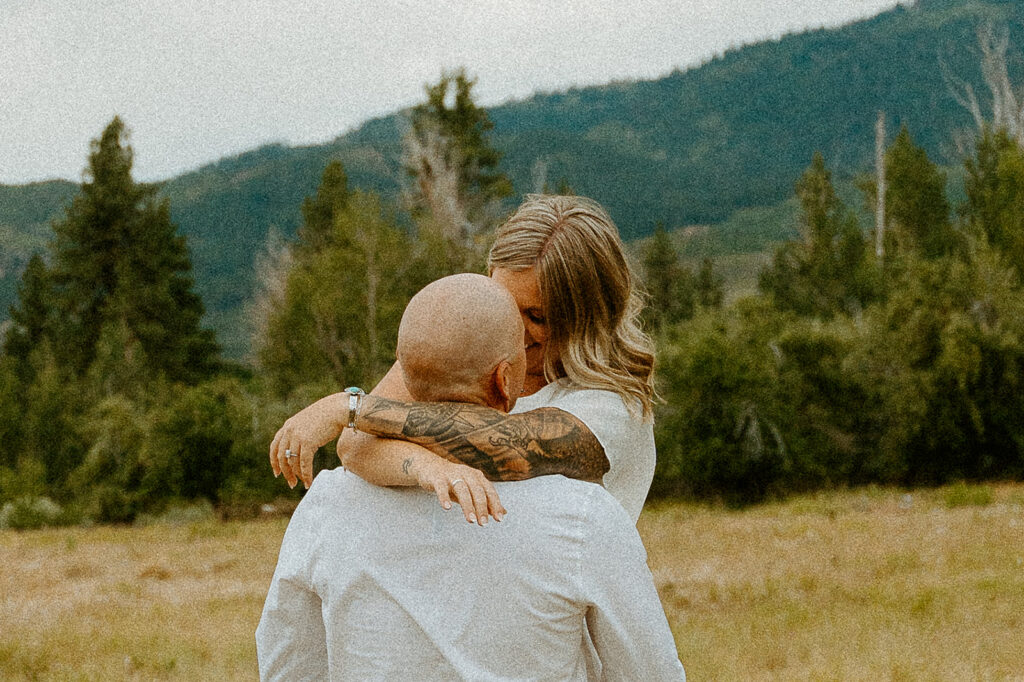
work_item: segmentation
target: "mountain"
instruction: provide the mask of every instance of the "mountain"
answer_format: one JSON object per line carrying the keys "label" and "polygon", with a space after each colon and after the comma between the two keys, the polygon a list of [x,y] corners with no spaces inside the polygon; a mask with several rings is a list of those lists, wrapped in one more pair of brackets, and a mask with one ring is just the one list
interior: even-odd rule
{"label": "mountain", "polygon": [[31,255],[45,248],[52,234],[49,224],[53,216],[60,214],[62,208],[78,190],[77,184],[64,181],[53,181],[17,186],[0,185],[0,273],[0,321],[8,317],[8,306],[15,301],[21,274]]}
{"label": "mountain", "polygon": [[[1013,45],[1024,45],[1024,3],[992,0],[920,0],[843,27],[808,31],[729,51],[700,66],[650,81],[625,82],[539,95],[491,109],[494,143],[504,154],[502,164],[520,194],[534,190],[535,176],[544,172],[553,186],[563,177],[577,193],[594,197],[609,209],[627,240],[647,235],[659,219],[670,227],[721,224],[739,211],[745,218],[727,222],[729,230],[708,233],[725,241],[712,250],[755,251],[786,234],[785,226],[760,229],[750,210],[778,205],[792,195],[793,183],[819,149],[841,185],[870,168],[873,159],[874,125],[878,109],[886,111],[890,138],[902,124],[939,164],[960,164],[954,136],[974,123],[951,95],[939,62],[984,95],[975,31],[980,23],[991,20],[1009,26]],[[199,290],[208,308],[208,319],[232,357],[243,357],[247,344],[244,304],[252,292],[254,259],[272,228],[290,238],[298,227],[300,201],[315,190],[322,169],[332,157],[343,160],[352,186],[373,189],[393,198],[399,190],[402,113],[374,120],[328,144],[304,147],[268,146],[204,167],[166,182],[162,189],[171,202],[173,217],[189,240]],[[70,196],[68,183],[44,183],[19,187],[0,187],[0,233],[4,238],[5,282],[0,295],[11,296],[10,276],[43,239],[41,212],[57,207]],[[1010,60],[1011,79],[1021,82],[1024,66],[1018,52]]]}

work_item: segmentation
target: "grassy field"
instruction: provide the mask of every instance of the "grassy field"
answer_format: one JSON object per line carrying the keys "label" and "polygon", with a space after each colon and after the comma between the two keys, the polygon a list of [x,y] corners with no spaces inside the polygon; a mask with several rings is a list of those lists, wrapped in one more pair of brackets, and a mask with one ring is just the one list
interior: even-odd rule
{"label": "grassy field", "polygon": [[[740,511],[667,503],[647,509],[638,526],[690,680],[1024,680],[1024,485],[958,486],[929,491],[863,490],[824,494]],[[244,680],[257,678],[253,636],[286,522],[285,518],[239,522],[202,521],[137,527],[73,528],[0,533],[0,679],[119,680]]]}

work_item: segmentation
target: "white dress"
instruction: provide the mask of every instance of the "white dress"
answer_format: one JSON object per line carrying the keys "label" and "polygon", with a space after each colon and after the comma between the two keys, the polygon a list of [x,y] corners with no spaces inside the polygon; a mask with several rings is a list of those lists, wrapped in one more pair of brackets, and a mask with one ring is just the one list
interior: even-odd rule
{"label": "white dress", "polygon": [[571,414],[584,423],[601,443],[611,467],[603,478],[603,485],[620,503],[635,523],[638,519],[652,482],[656,460],[653,425],[632,417],[618,394],[605,390],[580,388],[565,377],[549,384],[533,394],[519,399],[511,412],[518,413],[544,407],[555,407]]}

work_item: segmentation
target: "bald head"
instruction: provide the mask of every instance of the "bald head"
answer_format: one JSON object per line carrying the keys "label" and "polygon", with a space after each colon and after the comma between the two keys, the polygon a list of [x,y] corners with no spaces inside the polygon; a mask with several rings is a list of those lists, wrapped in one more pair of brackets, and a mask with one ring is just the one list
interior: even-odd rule
{"label": "bald head", "polygon": [[[502,363],[511,364],[513,375],[520,370],[514,363],[523,350],[523,326],[515,301],[505,289],[487,276],[466,273],[442,278],[428,285],[411,299],[403,315],[399,329],[397,354],[407,387],[415,399],[429,401],[490,402],[494,388],[494,373]],[[519,382],[515,395],[521,387],[521,378],[513,377],[513,383]]]}

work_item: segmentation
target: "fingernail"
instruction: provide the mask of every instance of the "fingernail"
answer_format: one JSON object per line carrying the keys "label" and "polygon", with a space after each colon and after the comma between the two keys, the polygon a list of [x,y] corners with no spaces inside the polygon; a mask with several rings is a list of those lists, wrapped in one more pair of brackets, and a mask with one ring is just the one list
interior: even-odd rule
{"label": "fingernail", "polygon": [[471,514],[470,514],[468,518],[468,522],[471,523],[472,523],[476,522],[476,518],[475,515]]}
{"label": "fingernail", "polygon": [[481,525],[483,526],[487,525],[488,521],[488,516],[483,516],[481,519]]}
{"label": "fingernail", "polygon": [[505,514],[499,513],[495,513],[494,517],[497,522],[501,522],[504,515]]}
{"label": "fingernail", "polygon": [[442,505],[445,510],[450,510],[452,505],[451,504],[450,502],[444,502]]}

